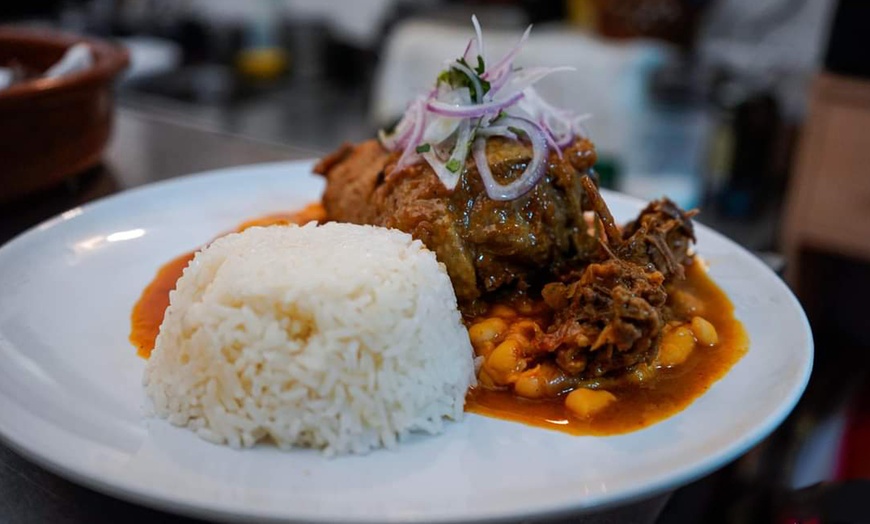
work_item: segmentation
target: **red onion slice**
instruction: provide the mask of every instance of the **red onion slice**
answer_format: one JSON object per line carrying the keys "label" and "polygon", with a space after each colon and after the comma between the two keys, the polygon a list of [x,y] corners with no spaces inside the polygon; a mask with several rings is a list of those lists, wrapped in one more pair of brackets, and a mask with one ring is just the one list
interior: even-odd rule
{"label": "red onion slice", "polygon": [[413,130],[403,151],[402,155],[396,165],[396,169],[401,169],[416,162],[419,158],[415,150],[420,143],[425,127],[425,108],[422,99],[417,99],[409,111],[413,111],[412,115],[413,121]]}
{"label": "red onion slice", "polygon": [[453,135],[464,119],[445,117],[435,117],[428,123],[422,138],[422,143],[438,144],[444,141],[452,135]]}
{"label": "red onion slice", "polygon": [[472,23],[474,27],[477,39],[478,53],[483,59],[485,64],[486,60],[486,55],[482,33],[481,27],[477,18],[473,13],[472,18]]}
{"label": "red onion slice", "polygon": [[429,164],[444,186],[449,190],[453,190],[456,186],[460,178],[461,172],[453,173],[448,170],[446,166],[446,163],[441,161],[433,150],[431,150],[421,155],[425,161]]}
{"label": "red onion slice", "polygon": [[568,146],[575,138],[575,126],[572,120],[572,112],[558,109],[549,104],[540,97],[534,87],[528,87],[524,92],[524,97],[517,106],[522,110],[532,116],[552,140],[561,156],[561,149]]}
{"label": "red onion slice", "polygon": [[[532,86],[550,73],[574,69],[569,67],[541,67],[514,70],[513,63],[529,36],[532,26],[528,27],[514,47],[493,66],[478,74],[473,60],[476,55],[487,64],[482,32],[477,17],[472,17],[476,36],[469,41],[460,60],[446,65],[468,78],[468,87],[459,87],[449,82],[437,82],[427,96],[416,99],[408,108],[404,116],[391,134],[378,133],[386,149],[402,152],[397,169],[422,161],[427,162],[448,190],[453,190],[460,180],[470,149],[489,197],[501,201],[515,199],[533,189],[545,171],[551,148],[561,157],[563,148],[569,146],[576,137],[587,135],[582,125],[583,117],[577,117],[571,112],[558,109],[545,102]],[[532,156],[525,170],[511,183],[503,185],[496,182],[489,167],[486,152],[487,137],[504,136],[511,140],[528,140],[532,147]],[[484,81],[489,83],[489,91],[484,95],[482,88]]]}
{"label": "red onion slice", "polygon": [[404,148],[406,139],[412,134],[413,126],[412,118],[409,117],[411,111],[406,111],[406,113],[400,121],[396,125],[393,131],[388,134],[381,130],[378,133],[378,137],[384,147],[389,150]]}
{"label": "red onion slice", "polygon": [[499,136],[508,138],[514,140],[519,140],[519,137],[505,125],[493,125],[478,130],[476,135],[486,137]]}
{"label": "red onion slice", "polygon": [[582,137],[588,137],[588,131],[582,123],[592,118],[592,115],[587,113],[588,114],[583,114],[576,117],[572,119],[572,128],[573,132]]}
{"label": "red onion slice", "polygon": [[468,43],[462,56],[466,61],[467,62],[472,59],[471,58],[472,56],[471,52],[474,39],[472,38],[473,39],[469,39]]}
{"label": "red onion slice", "polygon": [[503,90],[508,93],[523,91],[547,76],[555,72],[576,71],[576,68],[566,66],[562,67],[535,67],[511,72],[505,76],[506,80],[498,85],[491,86],[490,93],[494,96]]}
{"label": "red onion slice", "polygon": [[466,87],[455,88],[449,87],[442,85],[434,95],[427,98],[426,101],[435,100],[448,104],[463,106],[470,105],[473,103],[470,89]]}
{"label": "red onion slice", "polygon": [[[464,168],[471,144],[472,135],[474,130],[470,121],[466,119],[460,124],[453,152],[448,162],[454,162],[458,164],[459,168],[456,172],[457,176]],[[455,182],[453,182],[452,187],[448,187],[449,190],[455,187]]]}
{"label": "red onion slice", "polygon": [[560,159],[562,156],[561,150],[569,146],[573,142],[574,138],[572,135],[564,135],[566,136],[556,139],[557,150],[559,154]]}
{"label": "red onion slice", "polygon": [[560,159],[562,158],[562,152],[558,143],[553,135],[552,130],[548,126],[545,120],[541,119],[539,122],[540,127],[544,132],[545,139],[547,140],[548,146],[555,150],[557,154]]}
{"label": "red onion slice", "polygon": [[518,92],[507,98],[502,100],[495,100],[483,103],[465,106],[461,106],[445,103],[438,100],[428,100],[426,106],[430,111],[439,115],[444,116],[467,118],[475,118],[483,116],[490,113],[496,113],[503,109],[512,105],[519,101],[523,96],[523,92]]}
{"label": "red onion slice", "polygon": [[[455,142],[454,148],[447,162],[442,162],[438,157],[436,152],[433,148],[421,155],[433,169],[445,188],[452,191],[457,185],[465,166],[465,162],[468,156],[473,129],[469,120],[465,119],[459,125]],[[457,166],[457,170],[450,170],[451,163]]]}
{"label": "red onion slice", "polygon": [[548,149],[546,139],[542,130],[532,122],[523,118],[511,117],[505,117],[498,121],[506,126],[515,128],[524,132],[531,142],[533,150],[533,156],[523,173],[514,181],[506,185],[499,184],[495,179],[489,167],[486,151],[486,137],[480,137],[475,140],[472,150],[476,166],[483,182],[488,196],[493,200],[506,201],[515,199],[531,191],[541,178],[546,167]]}
{"label": "red onion slice", "polygon": [[516,57],[528,38],[532,29],[532,25],[529,25],[518,42],[500,61],[483,73],[482,78],[491,81],[510,71],[513,61]]}
{"label": "red onion slice", "polygon": [[458,62],[453,62],[449,66],[461,72],[468,77],[475,89],[475,96],[474,98],[478,103],[483,101],[483,95],[482,86],[476,74],[468,67]]}

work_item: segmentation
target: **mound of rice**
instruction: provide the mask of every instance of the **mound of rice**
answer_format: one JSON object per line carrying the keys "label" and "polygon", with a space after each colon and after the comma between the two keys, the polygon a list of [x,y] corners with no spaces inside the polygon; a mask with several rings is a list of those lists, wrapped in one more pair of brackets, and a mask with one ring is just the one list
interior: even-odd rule
{"label": "mound of rice", "polygon": [[219,239],[197,254],[177,283],[144,375],[144,384],[156,413],[212,442],[243,448],[270,437],[280,447],[303,446],[322,448],[327,454],[362,453],[381,446],[392,447],[410,431],[440,433],[445,418],[461,419],[466,391],[474,381],[473,350],[461,321],[450,279],[432,252],[406,234],[396,230],[346,224],[311,225],[257,227]]}

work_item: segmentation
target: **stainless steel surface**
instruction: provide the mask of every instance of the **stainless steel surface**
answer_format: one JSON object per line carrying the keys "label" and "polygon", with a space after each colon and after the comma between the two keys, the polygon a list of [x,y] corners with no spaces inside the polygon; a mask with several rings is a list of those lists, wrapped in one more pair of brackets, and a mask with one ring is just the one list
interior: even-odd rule
{"label": "stainless steel surface", "polygon": [[[165,116],[122,108],[117,114],[113,139],[106,154],[103,166],[84,174],[71,183],[0,208],[0,244],[30,227],[65,210],[126,189],[195,172],[239,165],[317,157],[321,152],[256,141],[189,125]],[[110,523],[185,523],[198,521],[168,514],[108,497],[64,479],[28,461],[0,443],[0,524],[53,523],[97,524]],[[648,523],[655,521],[668,499],[668,493],[595,515],[582,517],[561,516],[545,522]]]}

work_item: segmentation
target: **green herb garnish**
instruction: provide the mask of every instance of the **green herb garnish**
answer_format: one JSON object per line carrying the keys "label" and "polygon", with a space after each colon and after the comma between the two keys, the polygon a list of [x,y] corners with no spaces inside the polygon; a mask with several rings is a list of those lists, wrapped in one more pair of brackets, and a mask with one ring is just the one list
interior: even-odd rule
{"label": "green herb garnish", "polygon": [[485,69],[484,61],[482,57],[483,56],[478,55],[477,57],[477,61],[478,61],[477,65],[474,69],[475,71],[478,75],[482,75],[484,73]]}
{"label": "green herb garnish", "polygon": [[455,159],[451,159],[447,162],[445,167],[450,171],[450,172],[455,173],[460,169],[461,165],[460,161],[459,160],[454,158]]}
{"label": "green herb garnish", "polygon": [[467,87],[474,99],[482,100],[484,95],[491,89],[491,83],[479,77],[485,70],[484,62],[481,56],[477,56],[477,66],[471,67],[464,58],[459,58],[456,62],[466,67],[474,72],[474,76],[480,86],[482,93],[477,93],[477,87],[472,79],[465,73],[459,69],[449,68],[441,72],[437,79],[437,83],[444,83],[453,88]]}
{"label": "green herb garnish", "polygon": [[423,143],[425,144],[418,145],[416,148],[416,152],[419,153],[425,153],[430,151],[432,146],[428,143]]}

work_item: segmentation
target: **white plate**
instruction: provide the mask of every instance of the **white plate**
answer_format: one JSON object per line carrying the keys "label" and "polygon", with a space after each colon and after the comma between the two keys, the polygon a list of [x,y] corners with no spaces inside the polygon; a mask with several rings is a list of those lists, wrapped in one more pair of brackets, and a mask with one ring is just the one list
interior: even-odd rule
{"label": "white plate", "polygon": [[[804,313],[786,286],[756,258],[718,234],[698,226],[698,249],[710,264],[712,277],[729,295],[752,340],[748,354],[720,381],[684,411],[663,422],[631,434],[608,437],[578,437],[471,414],[438,437],[417,437],[396,451],[380,451],[364,456],[328,460],[311,451],[282,452],[266,445],[242,452],[210,444],[187,431],[144,416],[145,398],[140,383],[144,364],[128,342],[130,308],[160,265],[252,217],[299,208],[318,198],[323,185],[305,162],[243,167],[183,178],[130,191],[66,213],[35,228],[0,248],[0,433],[7,443],[47,468],[99,490],[148,505],[204,517],[363,521],[451,521],[530,516],[600,508],[671,489],[709,472],[736,457],[773,430],[791,410],[806,385],[812,362],[812,338]],[[604,196],[620,221],[635,215],[640,202],[608,191]]]}

